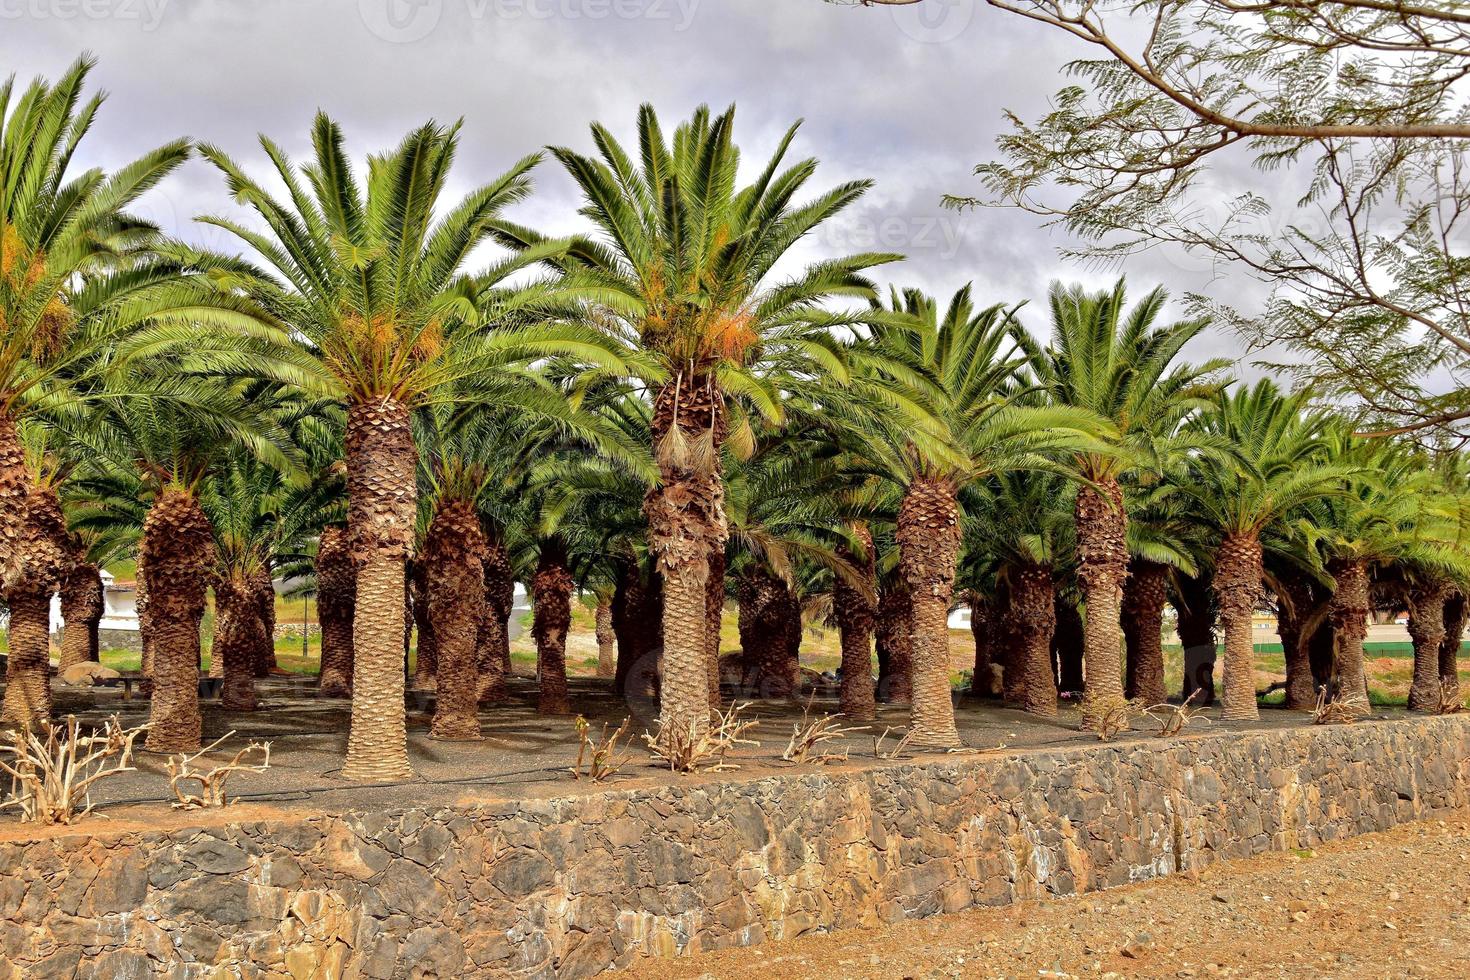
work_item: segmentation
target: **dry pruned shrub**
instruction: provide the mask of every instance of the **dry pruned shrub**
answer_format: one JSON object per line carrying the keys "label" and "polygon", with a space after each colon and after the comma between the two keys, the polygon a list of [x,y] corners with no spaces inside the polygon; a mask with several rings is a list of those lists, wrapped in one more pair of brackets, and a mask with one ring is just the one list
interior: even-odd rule
{"label": "dry pruned shrub", "polygon": [[49,824],[70,824],[89,815],[94,807],[90,799],[91,786],[103,778],[136,770],[132,763],[133,743],[150,728],[149,724],[125,730],[115,714],[102,727],[83,734],[75,716],[69,715],[59,725],[45,718],[36,729],[16,729],[9,745],[0,745],[0,751],[8,760],[0,759],[0,769],[12,778],[11,792],[0,808],[17,807],[22,821]]}
{"label": "dry pruned shrub", "polygon": [[892,761],[900,758],[908,747],[913,736],[912,729],[907,730],[891,749],[885,751],[884,746],[885,742],[893,731],[893,726],[888,726],[882,734],[874,737],[874,754],[876,758],[886,761]]}
{"label": "dry pruned shrub", "polygon": [[712,721],[696,732],[690,721],[679,719],[670,721],[660,718],[656,733],[644,733],[643,738],[653,756],[668,765],[671,771],[684,772],[708,771],[715,772],[735,770],[739,767],[726,761],[727,752],[739,745],[758,747],[760,743],[744,736],[758,724],[757,720],[743,720],[739,715],[750,707],[749,702],[735,704],[723,714],[715,713]]}
{"label": "dry pruned shrub", "polygon": [[1192,708],[1192,703],[1200,692],[1197,688],[1183,703],[1177,706],[1166,702],[1143,708],[1140,713],[1149,717],[1160,725],[1157,737],[1171,737],[1178,734],[1195,721],[1209,723],[1210,719],[1202,714],[1203,708]]}
{"label": "dry pruned shrub", "polygon": [[1328,701],[1328,691],[1325,686],[1319,693],[1313,715],[1313,723],[1317,725],[1340,724],[1350,724],[1367,715],[1370,709],[1365,698],[1359,694]]}
{"label": "dry pruned shrub", "polygon": [[[179,755],[167,759],[166,767],[170,775],[170,787],[177,797],[172,807],[180,809],[211,808],[227,806],[229,802],[226,791],[227,777],[236,772],[264,773],[269,767],[271,742],[252,742],[238,751],[230,761],[206,772],[192,768],[196,761],[234,735],[233,730],[191,756]],[[257,752],[262,754],[261,762],[252,765],[243,763],[246,756]],[[184,785],[192,782],[197,788],[197,792],[185,792]]]}
{"label": "dry pruned shrub", "polygon": [[1137,702],[1118,697],[1114,697],[1099,704],[1093,729],[1099,741],[1109,741],[1120,733],[1131,730],[1131,717],[1141,711]]}
{"label": "dry pruned shrub", "polygon": [[619,771],[632,757],[625,745],[623,755],[618,755],[619,741],[625,738],[630,726],[630,720],[625,718],[619,728],[609,733],[607,722],[603,724],[600,738],[594,742],[590,736],[590,724],[584,716],[579,715],[574,723],[580,742],[576,765],[570,770],[575,780],[580,780],[585,777],[596,783],[603,782]]}
{"label": "dry pruned shrub", "polygon": [[796,764],[812,763],[821,764],[844,762],[848,760],[850,750],[844,749],[840,754],[821,748],[824,744],[844,738],[853,733],[868,730],[868,726],[843,727],[835,716],[825,714],[813,720],[810,715],[814,700],[814,695],[807,703],[800,723],[795,723],[791,737],[781,759]]}

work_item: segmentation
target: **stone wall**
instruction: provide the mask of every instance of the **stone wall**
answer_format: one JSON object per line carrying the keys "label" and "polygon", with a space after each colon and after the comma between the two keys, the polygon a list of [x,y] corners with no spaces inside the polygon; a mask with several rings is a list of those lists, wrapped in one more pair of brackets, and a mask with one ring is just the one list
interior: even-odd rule
{"label": "stone wall", "polygon": [[1303,846],[1374,830],[1470,803],[1470,717],[1132,743],[1014,756],[955,757],[929,764],[602,792],[559,799],[341,816],[0,845],[0,977],[268,976],[584,976],[649,955],[662,956],[1105,887],[1269,850]]}

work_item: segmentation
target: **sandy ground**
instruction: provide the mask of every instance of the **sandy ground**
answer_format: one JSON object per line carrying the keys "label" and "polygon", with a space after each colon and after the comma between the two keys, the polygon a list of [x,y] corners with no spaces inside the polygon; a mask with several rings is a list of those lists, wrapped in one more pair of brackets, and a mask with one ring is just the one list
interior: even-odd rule
{"label": "sandy ground", "polygon": [[1411,824],[1306,851],[1279,853],[1215,865],[1198,872],[1072,898],[960,913],[878,929],[820,935],[643,966],[630,974],[655,980],[682,978],[759,978],[1102,977],[1335,977],[1470,977],[1470,811],[1445,819]]}

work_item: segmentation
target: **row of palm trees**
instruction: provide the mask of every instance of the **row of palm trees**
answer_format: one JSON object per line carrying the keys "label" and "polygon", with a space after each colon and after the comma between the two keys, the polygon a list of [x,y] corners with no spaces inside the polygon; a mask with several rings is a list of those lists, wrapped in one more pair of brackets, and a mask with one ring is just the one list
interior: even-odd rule
{"label": "row of palm trees", "polygon": [[[594,124],[592,153],[550,149],[580,190],[589,235],[548,238],[505,217],[529,193],[538,153],[454,202],[446,200],[459,129],[427,123],[358,170],[334,121],[317,116],[305,165],[262,136],[265,173],[254,176],[219,147],[171,143],[110,174],[70,167],[101,102],[83,95],[90,62],[78,61],[57,82],[0,90],[0,575],[11,623],[4,718],[28,723],[48,712],[46,606],[56,589],[86,624],[100,564],[136,554],[153,715],[148,747],[173,752],[199,745],[200,626],[210,588],[217,612],[211,667],[224,672],[226,707],[254,708],[254,678],[271,668],[272,578],[314,563],[324,640],[320,693],[353,698],[345,776],[370,781],[408,778],[403,658],[416,626],[418,683],[438,685],[432,737],[478,737],[478,704],[504,696],[513,586],[530,586],[543,711],[567,711],[565,647],[576,592],[598,597],[617,638],[616,686],[656,686],[663,725],[706,726],[728,674],[779,697],[794,690],[804,616],[828,615],[843,635],[842,710],[871,718],[875,696],[910,703],[915,744],[957,746],[946,618],[962,599],[978,624],[975,688],[1054,714],[1059,685],[1084,688],[1084,719],[1094,725],[1126,695],[1162,697],[1161,610],[1171,594],[1181,610],[1180,636],[1217,611],[1226,637],[1225,714],[1254,716],[1249,617],[1270,592],[1294,633],[1288,699],[1362,690],[1361,628],[1376,591],[1408,601],[1425,644],[1441,643],[1467,566],[1458,535],[1465,483],[1460,467],[1401,444],[1355,438],[1342,421],[1269,384],[1231,385],[1223,363],[1181,360],[1204,321],[1161,322],[1166,297],[1158,289],[1130,308],[1124,292],[1053,287],[1049,343],[1029,334],[1016,307],[979,305],[966,287],[944,305],[914,289],[881,295],[871,272],[901,256],[868,252],[793,268],[792,247],[864,194],[867,181],[809,192],[817,161],[788,159],[796,127],[743,183],[733,114],[700,110],[668,135],[651,107],[640,110],[634,147]],[[128,210],[196,151],[222,174],[236,207],[201,219],[239,240],[240,255],[208,253],[170,239]],[[742,654],[720,661],[719,631],[728,598],[738,600]],[[1325,668],[1303,653],[1325,627],[1333,650]],[[84,628],[62,659],[96,656]]]}

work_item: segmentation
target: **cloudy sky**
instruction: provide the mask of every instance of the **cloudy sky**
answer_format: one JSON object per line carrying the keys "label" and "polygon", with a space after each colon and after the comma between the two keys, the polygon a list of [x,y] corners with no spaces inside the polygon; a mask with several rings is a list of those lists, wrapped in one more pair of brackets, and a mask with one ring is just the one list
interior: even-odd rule
{"label": "cloudy sky", "polygon": [[[864,201],[803,246],[805,257],[876,248],[904,252],[909,261],[884,271],[885,280],[946,293],[970,280],[991,301],[1041,300],[1055,277],[1102,285],[1118,271],[1063,264],[1055,252],[1062,239],[1026,214],[992,210],[957,214],[940,207],[941,194],[976,191],[970,168],[990,155],[1006,109],[1034,117],[1064,81],[1060,66],[1085,51],[1056,32],[991,10],[978,0],[932,0],[911,8],[842,7],[817,0],[0,0],[0,74],[53,76],[84,50],[100,59],[92,80],[111,94],[83,161],[111,168],[179,134],[218,144],[258,173],[263,167],[254,134],[265,131],[298,157],[305,154],[310,117],[320,107],[342,121],[357,157],[388,146],[425,119],[464,119],[457,191],[488,179],[525,153],[549,143],[591,150],[586,124],[595,118],[631,140],[636,107],[649,100],[669,122],[701,103],[738,105],[737,139],[749,160],[762,157],[792,120],[806,118],[796,151],[822,160],[817,184],[870,176],[877,184]],[[146,203],[150,217],[191,240],[221,248],[229,244],[218,232],[190,223],[197,213],[233,212],[217,172],[196,160]],[[1218,278],[1186,256],[1155,254],[1130,262],[1125,271],[1138,289],[1163,281],[1172,291],[1239,292],[1247,286]],[[556,234],[579,228],[571,182],[550,163],[539,170],[537,195],[516,211],[516,218]],[[1241,353],[1237,339],[1218,333],[1201,339],[1194,355]]]}

